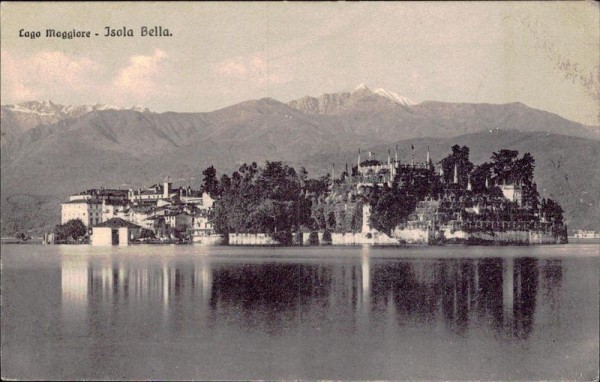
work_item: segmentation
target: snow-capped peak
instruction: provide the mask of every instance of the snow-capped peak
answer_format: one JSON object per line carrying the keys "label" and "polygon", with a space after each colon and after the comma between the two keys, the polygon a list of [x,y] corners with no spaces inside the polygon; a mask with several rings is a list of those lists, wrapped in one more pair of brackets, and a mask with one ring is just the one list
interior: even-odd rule
{"label": "snow-capped peak", "polygon": [[375,94],[386,98],[392,101],[401,105],[411,106],[415,104],[411,100],[396,93],[382,88],[379,88],[373,91],[371,91],[364,83],[360,83],[351,93],[352,94],[360,92],[364,94]]}
{"label": "snow-capped peak", "polygon": [[370,90],[366,85],[367,84],[361,83],[351,92],[354,93],[359,91]]}
{"label": "snow-capped peak", "polygon": [[377,89],[372,92],[374,93],[381,96],[382,96],[391,100],[401,105],[405,105],[409,106],[414,105],[414,102],[413,102],[409,99],[405,97],[401,96],[394,92],[386,90],[382,88]]}
{"label": "snow-capped peak", "polygon": [[30,101],[14,105],[2,105],[2,109],[10,110],[14,112],[32,114],[43,116],[55,116],[60,118],[69,117],[78,117],[93,111],[118,110],[131,110],[141,112],[149,112],[149,109],[143,106],[135,105],[128,109],[106,104],[102,104],[98,103],[93,105],[64,105],[56,104],[51,101]]}
{"label": "snow-capped peak", "polygon": [[141,105],[133,105],[129,110],[140,112],[149,112],[149,110],[148,108]]}
{"label": "snow-capped peak", "polygon": [[96,110],[100,111],[107,110],[119,110],[119,107],[113,105],[105,104],[99,104],[99,103],[91,107],[92,110]]}

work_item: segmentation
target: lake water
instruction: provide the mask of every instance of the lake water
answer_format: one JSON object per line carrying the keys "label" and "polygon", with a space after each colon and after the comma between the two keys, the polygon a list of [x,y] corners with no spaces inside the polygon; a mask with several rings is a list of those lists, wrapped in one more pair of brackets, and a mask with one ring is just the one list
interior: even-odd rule
{"label": "lake water", "polygon": [[2,245],[2,378],[32,379],[385,379],[466,380],[547,379],[590,380],[598,378],[600,249],[597,243],[560,246],[513,247],[465,247],[459,246],[411,248],[331,247],[260,248],[179,246],[141,246],[119,247]]}

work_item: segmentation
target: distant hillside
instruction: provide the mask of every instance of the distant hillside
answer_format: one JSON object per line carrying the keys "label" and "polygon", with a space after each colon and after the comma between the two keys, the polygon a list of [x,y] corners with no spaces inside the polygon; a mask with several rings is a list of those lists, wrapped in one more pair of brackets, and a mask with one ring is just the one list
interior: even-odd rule
{"label": "distant hillside", "polygon": [[324,94],[318,98],[308,97],[290,101],[289,105],[308,114],[320,115],[347,131],[370,136],[383,140],[398,140],[416,137],[448,137],[477,132],[486,129],[516,129],[522,131],[543,131],[594,139],[600,139],[600,129],[567,120],[555,114],[531,108],[521,103],[499,104],[484,104],[452,103],[428,101],[415,105],[409,100],[385,89],[379,89],[372,91],[365,86],[361,86],[350,93]]}
{"label": "distant hillside", "polygon": [[[508,148],[531,152],[537,159],[539,183],[568,209],[581,212],[569,212],[574,225],[589,226],[591,211],[597,211],[597,193],[592,186],[597,183],[598,140],[574,138],[579,135],[594,137],[594,129],[521,104],[494,105],[427,102],[416,105],[395,93],[380,89],[372,91],[362,85],[351,93],[341,93],[313,99],[309,97],[286,104],[270,98],[248,101],[208,113],[157,113],[134,110],[116,110],[111,107],[68,107],[52,104],[34,103],[2,108],[2,132],[13,122],[21,125],[11,139],[3,142],[1,152],[2,232],[11,232],[15,226],[40,228],[54,225],[59,219],[59,202],[69,194],[93,187],[135,187],[156,182],[168,176],[196,185],[200,182],[202,169],[214,164],[221,173],[231,171],[246,161],[283,160],[295,165],[306,165],[312,173],[328,171],[332,158],[342,157],[351,164],[353,154],[358,147],[393,147],[407,138],[417,146],[430,145],[434,156],[442,156],[456,140],[462,140],[471,147],[475,162],[487,159],[494,149]],[[21,114],[41,115],[52,114],[57,121],[43,121],[35,127],[22,125],[26,119],[15,117],[19,108],[30,110]],[[514,128],[523,131],[507,133],[496,131]],[[548,134],[533,131],[557,132],[562,134]],[[337,161],[341,169],[343,161]]]}
{"label": "distant hillside", "polygon": [[[60,121],[78,118],[90,112],[101,110],[119,110],[116,106],[98,104],[94,105],[64,105],[56,104],[50,101],[31,101],[22,103],[15,105],[2,105],[0,109],[1,116],[0,131],[0,144],[3,146],[13,140],[24,132],[38,126],[45,126],[53,124]],[[139,106],[135,106],[128,110],[133,110],[147,113],[148,109]]]}

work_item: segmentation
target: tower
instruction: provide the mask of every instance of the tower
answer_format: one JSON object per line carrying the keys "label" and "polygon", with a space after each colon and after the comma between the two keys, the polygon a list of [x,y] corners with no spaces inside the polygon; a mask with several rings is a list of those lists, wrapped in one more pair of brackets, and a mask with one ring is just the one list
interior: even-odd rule
{"label": "tower", "polygon": [[426,159],[426,163],[429,167],[430,161],[430,155],[429,146],[427,146],[427,154]]}
{"label": "tower", "polygon": [[489,187],[489,181],[488,177],[486,177],[485,182],[485,188],[488,189]]}
{"label": "tower", "polygon": [[360,149],[359,147],[358,151],[358,155],[357,168],[357,172],[359,172],[361,159],[360,158],[360,153],[361,155]]}
{"label": "tower", "polygon": [[468,179],[467,190],[470,191],[472,190],[472,186],[470,178],[470,174],[468,177]]}
{"label": "tower", "polygon": [[398,145],[396,145],[395,160],[396,163],[398,163]]}
{"label": "tower", "polygon": [[165,198],[165,199],[169,197],[169,194],[171,190],[171,186],[172,184],[169,177],[167,177],[164,182],[163,193],[163,198]]}

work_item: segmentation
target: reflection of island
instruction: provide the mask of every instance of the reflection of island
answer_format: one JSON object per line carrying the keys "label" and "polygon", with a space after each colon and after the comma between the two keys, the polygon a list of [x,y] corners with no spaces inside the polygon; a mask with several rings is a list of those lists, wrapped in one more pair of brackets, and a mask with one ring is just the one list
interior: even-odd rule
{"label": "reflection of island", "polygon": [[[494,330],[510,329],[511,336],[526,337],[531,333],[537,302],[539,273],[538,260],[530,258],[430,259],[372,259],[367,248],[361,257],[339,263],[327,261],[297,263],[285,261],[237,263],[220,261],[206,257],[189,260],[162,260],[138,264],[126,259],[66,258],[62,265],[62,311],[73,319],[82,319],[90,312],[102,313],[109,323],[121,309],[140,309],[141,314],[163,322],[167,328],[179,329],[185,320],[202,318],[211,321],[223,319],[234,320],[242,326],[254,327],[264,325],[264,329],[272,333],[299,320],[326,317],[331,320],[347,320],[362,325],[390,313],[398,323],[443,321],[451,330],[461,333],[468,330],[472,322],[491,323]],[[542,268],[543,295],[555,296],[560,285],[561,264],[546,262]]]}

